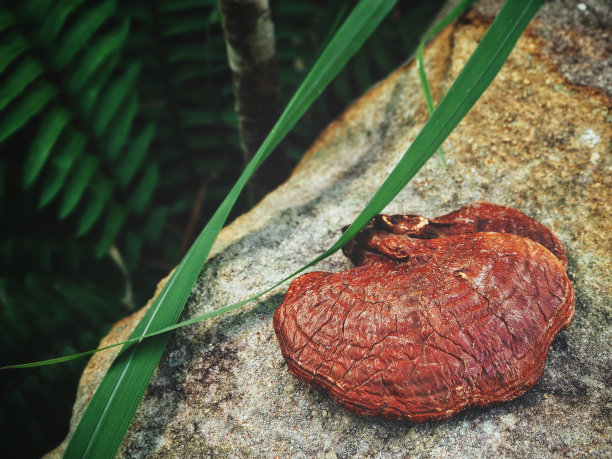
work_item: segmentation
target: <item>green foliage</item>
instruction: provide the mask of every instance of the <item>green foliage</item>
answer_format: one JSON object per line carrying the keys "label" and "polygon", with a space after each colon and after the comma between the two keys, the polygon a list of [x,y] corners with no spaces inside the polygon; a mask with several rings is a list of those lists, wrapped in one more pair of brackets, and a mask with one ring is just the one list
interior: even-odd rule
{"label": "green foliage", "polygon": [[[440,104],[391,173],[355,220],[329,249],[275,285],[255,296],[179,324],[175,324],[214,242],[244,186],[306,110],[356,51],[394,4],[395,0],[375,3],[368,0],[361,0],[334,36],[303,82],[270,132],[237,181],[153,302],[108,370],[88,405],[67,447],[66,457],[104,457],[117,451],[169,339],[167,331],[218,315],[239,307],[269,291],[337,251],[350,240],[403,189],[468,112],[498,73],[525,28],[545,0],[508,0]],[[41,362],[45,365],[53,362]]]}
{"label": "green foliage", "polygon": [[[3,364],[44,358],[91,348],[111,323],[150,297],[155,283],[179,261],[184,245],[193,241],[195,235],[182,233],[193,214],[199,215],[194,227],[201,228],[227,194],[243,168],[236,125],[231,74],[228,65],[216,0],[131,0],[120,2],[112,0],[0,0],[0,217],[3,222],[3,237],[0,241],[0,323]],[[298,160],[319,131],[358,95],[407,58],[440,2],[401,2],[368,43],[294,129],[286,144],[291,159]],[[55,446],[65,434],[76,381],[84,362],[59,369],[29,370],[27,374],[10,373],[3,381],[4,396],[0,424],[10,426],[6,448],[11,456],[37,456]],[[353,4],[346,0],[301,2],[272,2],[282,94],[287,101]],[[128,268],[127,281],[116,264],[104,255],[115,247]],[[246,210],[246,202],[239,197],[230,218]],[[134,303],[123,303],[126,286],[133,285]]]}

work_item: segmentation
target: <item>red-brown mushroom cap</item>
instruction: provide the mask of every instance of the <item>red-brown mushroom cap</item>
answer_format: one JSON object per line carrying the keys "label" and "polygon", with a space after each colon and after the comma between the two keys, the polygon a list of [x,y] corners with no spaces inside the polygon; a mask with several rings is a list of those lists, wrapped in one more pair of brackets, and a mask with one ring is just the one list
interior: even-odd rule
{"label": "red-brown mushroom cap", "polygon": [[342,405],[358,413],[386,418],[422,421],[446,418],[470,406],[488,405],[513,399],[533,387],[542,373],[548,349],[556,334],[572,320],[575,300],[573,290],[562,263],[551,252],[532,240],[511,234],[483,232],[430,239],[410,239],[404,246],[405,262],[379,261],[335,274],[319,272],[304,275],[294,281],[274,316],[273,324],[282,352],[291,372],[304,381],[327,392]]}
{"label": "red-brown mushroom cap", "polygon": [[344,247],[343,252],[357,265],[381,259],[389,259],[402,260],[402,255],[398,248],[402,246],[404,240],[412,238],[426,239],[481,232],[499,232],[516,234],[533,240],[541,244],[553,253],[567,270],[567,258],[564,248],[556,236],[546,227],[534,219],[513,208],[485,202],[476,202],[463,207],[458,210],[437,218],[431,219],[415,215],[379,215],[351,241]]}

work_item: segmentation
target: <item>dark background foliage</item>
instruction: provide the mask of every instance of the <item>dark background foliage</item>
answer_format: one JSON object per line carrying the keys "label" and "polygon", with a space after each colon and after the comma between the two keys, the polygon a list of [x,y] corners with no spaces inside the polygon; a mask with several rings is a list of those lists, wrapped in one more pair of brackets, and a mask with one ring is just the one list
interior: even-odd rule
{"label": "dark background foliage", "polygon": [[[231,73],[228,66],[216,0],[20,0],[0,0],[0,244],[0,365],[33,361],[93,348],[114,322],[147,302],[157,282],[177,263],[235,181],[243,167],[236,124]],[[442,1],[402,1],[291,133],[285,144],[285,154],[294,165],[322,128],[371,85],[408,59]],[[6,457],[35,457],[55,447],[66,434],[78,378],[87,361],[83,359],[55,366],[0,373],[1,402],[0,419]],[[344,0],[310,0],[301,2],[272,1],[281,92],[285,104],[354,3]],[[250,204],[242,198],[230,219],[247,210]]]}

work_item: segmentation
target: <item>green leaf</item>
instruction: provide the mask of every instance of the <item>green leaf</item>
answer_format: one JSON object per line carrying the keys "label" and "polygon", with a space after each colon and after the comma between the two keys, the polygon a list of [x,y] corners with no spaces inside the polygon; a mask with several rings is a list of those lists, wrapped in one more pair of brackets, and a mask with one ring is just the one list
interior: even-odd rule
{"label": "green leaf", "polygon": [[59,213],[59,217],[63,219],[69,215],[78,204],[98,167],[100,162],[97,157],[89,155],[82,156],[78,165],[65,189],[63,198]]}
{"label": "green leaf", "polygon": [[209,110],[204,109],[198,110],[184,110],[186,109],[180,111],[180,117],[184,125],[188,127],[195,126],[206,125],[210,125],[215,124],[218,120],[218,116],[214,113]]}
{"label": "green leaf", "polygon": [[77,236],[80,236],[89,231],[102,214],[108,203],[112,195],[113,185],[110,181],[100,178],[90,189],[91,198],[81,216],[79,222],[79,227],[77,232]]}
{"label": "green leaf", "polygon": [[25,161],[24,172],[24,187],[30,187],[38,176],[46,162],[50,152],[59,136],[70,118],[71,114],[61,106],[57,105],[45,116],[37,135],[32,142],[29,154]]}
{"label": "green leaf", "polygon": [[8,11],[3,8],[1,9],[0,10],[0,32],[4,31],[4,30],[13,25],[16,23],[15,17]]}
{"label": "green leaf", "polygon": [[20,128],[42,109],[57,92],[56,88],[45,82],[41,82],[28,92],[7,111],[4,112],[4,115],[0,121],[0,143],[8,137]]}
{"label": "green leaf", "polygon": [[[159,338],[165,333],[233,310],[265,294],[338,250],[351,239],[378,213],[392,200],[424,163],[435,151],[437,147],[465,115],[488,86],[499,70],[526,26],[545,0],[531,0],[523,10],[521,0],[508,0],[451,88],[427,123],[384,183],[354,222],[328,250],[292,274],[266,290],[235,304],[223,307],[200,316],[143,335],[134,333],[128,340],[99,349],[64,357],[26,364],[16,365],[2,368],[26,368],[57,363],[70,360],[115,346],[146,343],[143,338]],[[184,269],[183,264],[195,247],[192,247],[177,269]],[[170,288],[167,283],[160,296],[167,294]],[[175,282],[176,270],[168,282]],[[126,349],[132,351],[129,355],[133,355],[134,348],[129,345]],[[443,129],[445,134],[438,134],[439,127]],[[201,240],[202,233],[194,245]],[[111,369],[117,371],[114,364]],[[420,154],[424,150],[426,154]]]}
{"label": "green leaf", "polygon": [[96,136],[101,136],[111,120],[115,115],[118,108],[129,95],[132,90],[140,70],[140,64],[134,63],[128,69],[122,77],[118,79],[106,90],[104,95],[97,108],[93,125],[93,129]]}
{"label": "green leaf", "polygon": [[147,153],[150,143],[154,136],[155,132],[155,125],[148,125],[138,136],[129,150],[125,155],[122,162],[118,166],[115,172],[119,182],[122,186],[126,186],[132,179],[137,170],[139,169]]}
{"label": "green leaf", "polygon": [[86,143],[86,137],[83,133],[76,131],[72,131],[67,134],[67,139],[64,145],[60,147],[51,162],[49,173],[42,190],[39,203],[39,208],[46,206],[57,194],[60,190],[65,180],[75,161],[80,155]]}
{"label": "green leaf", "polygon": [[44,21],[38,33],[40,41],[44,43],[48,43],[54,40],[64,24],[66,17],[84,0],[61,0],[54,3],[54,5],[46,16]]}
{"label": "green leaf", "polygon": [[86,47],[90,38],[110,16],[115,11],[115,0],[109,0],[88,11],[79,18],[72,27],[61,38],[57,47],[54,51],[51,59],[56,69],[63,69],[75,56],[80,51]]}
{"label": "green leaf", "polygon": [[110,126],[107,132],[107,136],[109,139],[108,145],[106,149],[106,155],[109,160],[115,160],[123,147],[127,141],[138,106],[138,99],[137,94],[133,93],[126,102],[124,106],[119,110],[119,114]]}
{"label": "green leaf", "polygon": [[[434,112],[434,106],[433,99],[427,79],[426,74],[423,56],[424,47],[427,40],[428,40],[436,35],[448,25],[462,14],[475,0],[463,0],[444,18],[429,31],[423,39],[417,49],[416,56],[417,69],[427,107],[430,115]],[[445,161],[443,152],[440,146],[438,150],[440,162],[444,168],[445,166]]]}
{"label": "green leaf", "polygon": [[22,54],[25,50],[29,48],[29,44],[21,34],[13,33],[7,38],[3,39],[2,45],[0,48],[0,73],[2,73],[5,69],[14,59]]}
{"label": "green leaf", "polygon": [[[216,238],[245,184],[316,98],[373,31],[394,5],[396,1],[362,0],[355,8],[333,39],[284,111],[280,119],[196,241],[173,273],[163,290],[133,333],[134,337],[174,324],[179,317],[189,293]],[[125,348],[108,371],[93,397],[66,450],[66,457],[93,457],[114,455],[120,443],[161,356],[169,336],[160,336]]]}
{"label": "green leaf", "polygon": [[146,170],[138,186],[134,192],[129,202],[129,206],[136,215],[141,214],[150,200],[153,193],[159,177],[159,170],[155,164],[150,164]]}
{"label": "green leaf", "polygon": [[179,46],[172,50],[168,57],[168,62],[175,63],[184,60],[205,60],[207,56],[206,53],[206,47],[204,43],[197,43],[195,44],[188,44]]}
{"label": "green leaf", "polygon": [[194,7],[199,7],[203,6],[216,7],[216,0],[165,0],[161,2],[160,11],[164,12],[168,12],[180,10],[185,10]]}
{"label": "green leaf", "polygon": [[89,118],[98,101],[101,94],[110,77],[115,69],[119,61],[119,55],[113,54],[99,69],[90,80],[79,97],[78,103],[79,111],[84,115]]}
{"label": "green leaf", "polygon": [[168,215],[168,207],[162,206],[155,209],[150,215],[145,226],[145,234],[148,241],[153,243],[157,241],[160,235]]}
{"label": "green leaf", "polygon": [[53,0],[21,0],[18,6],[22,15],[29,18],[39,18],[46,14]]}
{"label": "green leaf", "polygon": [[10,73],[7,79],[0,88],[0,112],[16,97],[21,94],[24,89],[42,73],[43,69],[42,65],[37,61],[28,56],[21,61],[18,65],[17,68]]}
{"label": "green leaf", "polygon": [[85,85],[87,81],[95,72],[107,59],[112,54],[117,52],[121,47],[126,39],[129,28],[129,22],[124,20],[123,24],[97,40],[96,42],[88,46],[85,54],[71,74],[67,82],[67,87],[71,92],[76,93],[80,92]]}
{"label": "green leaf", "polygon": [[125,235],[124,252],[123,252],[125,264],[129,272],[133,272],[138,265],[140,259],[143,243],[144,241],[142,236],[140,233],[136,233],[132,231],[126,230]]}
{"label": "green leaf", "polygon": [[163,36],[168,37],[193,32],[201,32],[205,30],[208,25],[208,23],[204,17],[200,15],[187,15],[182,17],[174,18],[166,26],[163,31]]}
{"label": "green leaf", "polygon": [[[106,254],[110,249],[117,236],[126,217],[126,209],[118,204],[113,204],[110,209],[106,220],[105,225],[101,239],[98,244],[96,250],[96,255],[99,259]],[[70,457],[67,451],[65,457]]]}

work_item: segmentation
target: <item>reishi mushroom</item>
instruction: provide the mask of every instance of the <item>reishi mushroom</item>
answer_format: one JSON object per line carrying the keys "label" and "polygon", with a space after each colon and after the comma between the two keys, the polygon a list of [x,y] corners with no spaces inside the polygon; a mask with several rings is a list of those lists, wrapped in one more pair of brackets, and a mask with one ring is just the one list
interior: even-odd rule
{"label": "reishi mushroom", "polygon": [[548,350],[558,332],[569,325],[573,317],[575,298],[566,270],[567,258],[559,241],[547,228],[517,210],[488,203],[475,203],[450,214],[431,220],[412,215],[378,216],[343,251],[359,266],[339,273],[313,272],[294,279],[274,316],[273,324],[283,355],[291,372],[303,381],[325,391],[340,404],[359,414],[420,422],[447,418],[471,406],[486,406],[514,399],[533,387],[542,374]]}

